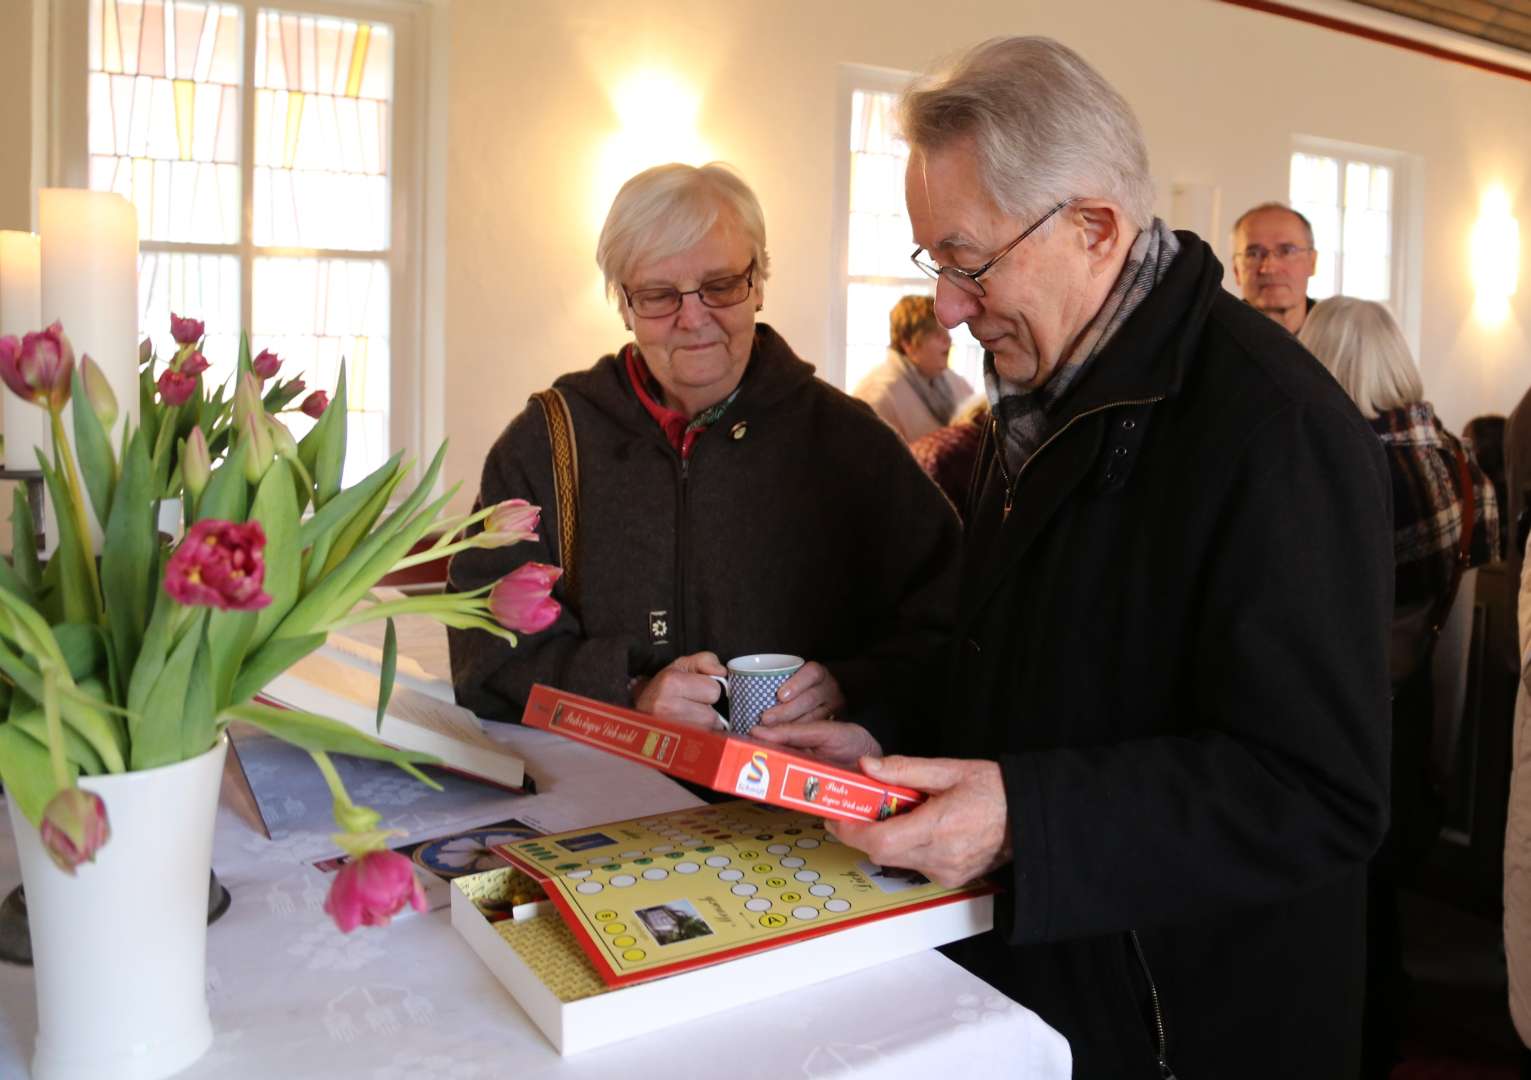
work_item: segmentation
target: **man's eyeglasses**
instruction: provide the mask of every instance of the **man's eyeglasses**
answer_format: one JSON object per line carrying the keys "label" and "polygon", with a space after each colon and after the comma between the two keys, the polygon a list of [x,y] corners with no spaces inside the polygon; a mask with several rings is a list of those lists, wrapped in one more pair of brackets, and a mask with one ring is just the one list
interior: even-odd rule
{"label": "man's eyeglasses", "polygon": [[910,257],[916,266],[927,275],[937,280],[944,278],[961,290],[971,295],[981,297],[987,294],[978,279],[983,275],[1060,210],[1071,203],[1077,201],[1077,197],[1072,197],[1057,204],[980,267],[968,270],[953,266],[941,266],[926,258],[920,258],[925,248],[917,247]]}
{"label": "man's eyeglasses", "polygon": [[1300,255],[1314,251],[1314,248],[1290,243],[1282,243],[1273,248],[1267,248],[1261,245],[1251,245],[1235,253],[1234,258],[1247,267],[1258,267],[1268,257],[1278,262],[1290,261]]}
{"label": "man's eyeglasses", "polygon": [[701,304],[710,308],[725,308],[735,306],[748,298],[752,291],[755,263],[753,259],[744,272],[703,282],[696,289],[683,291],[670,287],[645,288],[629,291],[625,285],[621,287],[629,308],[640,318],[660,318],[672,315],[681,310],[685,296],[696,294]]}

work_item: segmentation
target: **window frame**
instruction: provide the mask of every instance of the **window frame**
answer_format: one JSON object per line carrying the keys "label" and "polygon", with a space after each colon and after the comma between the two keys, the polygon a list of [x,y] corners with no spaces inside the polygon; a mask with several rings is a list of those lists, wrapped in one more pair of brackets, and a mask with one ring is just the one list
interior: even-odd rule
{"label": "window frame", "polygon": [[[440,203],[440,179],[430,167],[427,151],[440,142],[433,134],[444,129],[445,88],[432,79],[432,60],[441,36],[433,8],[419,0],[215,0],[240,9],[243,34],[241,101],[241,231],[234,244],[203,244],[140,240],[140,251],[234,256],[240,265],[240,326],[250,327],[256,258],[290,256],[385,262],[390,274],[389,449],[405,449],[419,474],[425,448],[444,433],[444,317],[430,315],[425,267],[443,263],[444,217]],[[253,85],[257,13],[261,10],[387,23],[394,35],[394,86],[390,132],[390,214],[388,247],[380,252],[255,245],[253,240],[255,109]],[[65,0],[50,5],[48,68],[48,152],[44,172],[48,185],[88,189],[89,7],[82,0]]]}
{"label": "window frame", "polygon": [[[829,347],[824,354],[831,359],[825,366],[827,379],[848,393],[854,388],[847,384],[848,303],[851,278],[849,267],[851,155],[850,144],[854,94],[858,92],[901,93],[916,77],[916,73],[849,63],[838,66],[837,117],[834,129],[834,215],[832,232],[836,291],[830,312]],[[920,272],[911,265],[911,279]]]}
{"label": "window frame", "polygon": [[[1391,236],[1390,297],[1386,304],[1397,320],[1418,363],[1420,340],[1421,305],[1420,260],[1423,231],[1422,201],[1423,171],[1422,158],[1406,152],[1312,135],[1294,134],[1285,160],[1285,190],[1290,198],[1290,181],[1293,156],[1300,153],[1338,160],[1342,182],[1347,162],[1386,167],[1391,171],[1389,226]],[[1344,283],[1343,223],[1340,250],[1336,252],[1337,285]]]}

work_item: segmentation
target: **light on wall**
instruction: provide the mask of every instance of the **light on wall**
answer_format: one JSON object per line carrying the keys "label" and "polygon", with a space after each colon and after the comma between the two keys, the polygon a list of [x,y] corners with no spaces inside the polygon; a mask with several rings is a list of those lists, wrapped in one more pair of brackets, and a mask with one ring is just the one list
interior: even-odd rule
{"label": "light on wall", "polygon": [[651,166],[671,162],[700,165],[712,160],[712,152],[698,134],[696,125],[701,99],[696,91],[666,71],[648,70],[634,74],[610,89],[611,102],[621,125],[607,140],[601,152],[595,196],[594,219],[598,229],[618,189],[631,175]]}
{"label": "light on wall", "polygon": [[1502,188],[1492,188],[1484,192],[1480,205],[1480,213],[1473,229],[1471,243],[1472,276],[1475,292],[1475,311],[1481,320],[1491,325],[1503,322],[1510,314],[1510,299],[1516,292],[1520,258],[1519,225],[1512,213],[1508,194]]}

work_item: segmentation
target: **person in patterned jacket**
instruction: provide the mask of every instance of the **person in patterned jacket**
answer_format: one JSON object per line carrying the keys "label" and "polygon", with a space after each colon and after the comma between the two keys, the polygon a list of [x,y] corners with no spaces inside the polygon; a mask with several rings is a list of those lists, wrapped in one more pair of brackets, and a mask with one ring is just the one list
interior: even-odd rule
{"label": "person in patterned jacket", "polygon": [[[1395,574],[1395,626],[1421,610],[1432,616],[1447,609],[1460,579],[1463,531],[1470,484],[1472,529],[1468,538],[1466,567],[1503,558],[1498,505],[1493,485],[1462,441],[1446,429],[1424,397],[1422,382],[1405,338],[1388,310],[1377,302],[1337,296],[1315,305],[1298,338],[1336,377],[1378,434],[1386,453],[1393,490]],[[1428,650],[1407,674],[1395,667],[1390,831],[1370,866],[1368,902],[1368,992],[1363,1038],[1363,1077],[1386,1076],[1395,1058],[1407,994],[1396,895],[1427,855],[1440,830],[1444,802],[1431,755],[1434,732],[1434,689]],[[1408,639],[1394,633],[1395,651]]]}

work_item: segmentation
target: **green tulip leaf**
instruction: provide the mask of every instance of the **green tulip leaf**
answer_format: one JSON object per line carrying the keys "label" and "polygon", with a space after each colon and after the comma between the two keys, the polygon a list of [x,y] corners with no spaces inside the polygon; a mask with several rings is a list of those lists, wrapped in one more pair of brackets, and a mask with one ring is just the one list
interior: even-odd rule
{"label": "green tulip leaf", "polygon": [[37,555],[36,542],[36,527],[25,485],[17,485],[13,492],[13,508],[11,518],[12,540],[12,564],[18,576],[26,587],[26,592],[18,594],[34,598],[41,586],[42,572]]}
{"label": "green tulip leaf", "polygon": [[197,520],[222,520],[238,523],[244,522],[248,511],[249,484],[244,474],[244,460],[247,450],[244,442],[238,441],[223,462],[215,469],[198,505]]}
{"label": "green tulip leaf", "polygon": [[159,552],[153,484],[146,432],[140,428],[129,442],[123,462],[123,471],[105,530],[101,567],[102,588],[110,600],[107,606],[108,625],[118,672],[133,671],[153,601],[152,591],[157,581],[155,565]]}
{"label": "green tulip leaf", "polygon": [[320,633],[284,639],[273,637],[249,657],[242,666],[230,695],[230,700],[237,704],[246,702],[265,687],[271,680],[298,661],[324,644],[326,634]]}
{"label": "green tulip leaf", "polygon": [[95,596],[86,564],[87,554],[76,525],[76,516],[70,511],[73,504],[67,483],[57,471],[50,467],[39,450],[38,457],[55,511],[54,518],[59,537],[58,547],[49,561],[50,567],[58,563],[62,621],[75,622],[92,622],[96,620],[99,597]]}
{"label": "green tulip leaf", "polygon": [[[0,725],[0,781],[4,786],[8,798],[13,799],[26,818],[36,826],[40,821],[46,806],[56,792],[48,751],[45,745],[8,721]],[[70,767],[71,779],[78,771]]]}
{"label": "green tulip leaf", "polygon": [[104,526],[111,508],[117,468],[109,436],[103,428],[85,391],[83,369],[77,366],[72,377],[73,422],[79,467],[97,523]]}
{"label": "green tulip leaf", "polygon": [[397,639],[394,619],[388,618],[386,626],[379,683],[379,694],[376,717],[376,731],[380,732],[395,680],[397,660]]}
{"label": "green tulip leaf", "polygon": [[414,767],[415,764],[436,764],[440,760],[430,755],[388,747],[343,723],[320,715],[258,703],[250,703],[225,709],[226,716],[255,726],[293,745],[310,752],[339,753],[392,763],[435,790],[441,790],[441,786]]}

